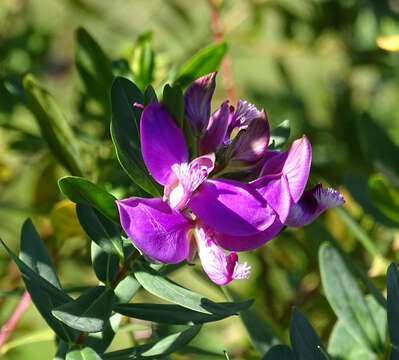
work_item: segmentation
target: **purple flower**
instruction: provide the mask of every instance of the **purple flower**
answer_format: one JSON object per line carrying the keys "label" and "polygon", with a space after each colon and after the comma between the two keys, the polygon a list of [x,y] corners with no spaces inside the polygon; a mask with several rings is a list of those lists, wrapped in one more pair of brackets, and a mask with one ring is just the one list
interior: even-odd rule
{"label": "purple flower", "polygon": [[345,201],[341,193],[331,188],[324,189],[322,185],[318,184],[313,188],[304,192],[298,202],[291,207],[289,214],[286,220],[287,225],[295,227],[303,226],[307,225],[316,219],[321,213],[330,208],[344,204]]}
{"label": "purple flower", "polygon": [[[267,150],[270,134],[269,124],[264,111],[259,111],[250,103],[240,100],[236,110],[225,101],[210,117],[210,104],[215,85],[215,73],[197,79],[185,93],[185,113],[200,137],[198,143],[199,157],[190,160],[183,133],[163,106],[154,100],[144,108],[140,122],[141,147],[144,161],[149,172],[158,183],[164,186],[163,198],[146,199],[134,197],[117,201],[122,227],[138,248],[151,258],[166,263],[175,263],[185,260],[191,262],[197,251],[204,270],[215,284],[224,285],[234,279],[240,279],[249,277],[250,267],[245,263],[240,265],[236,252],[254,249],[262,245],[280,232],[284,225],[301,226],[309,223],[327,208],[341,204],[343,200],[342,195],[331,189],[323,190],[321,186],[304,192],[311,166],[311,145],[305,136],[293,142],[287,151],[283,152]],[[229,151],[230,162],[239,161],[260,164],[256,170],[260,178],[248,183],[230,179],[212,178],[214,168],[218,167],[214,151],[223,157]],[[221,248],[232,251],[226,254]]]}

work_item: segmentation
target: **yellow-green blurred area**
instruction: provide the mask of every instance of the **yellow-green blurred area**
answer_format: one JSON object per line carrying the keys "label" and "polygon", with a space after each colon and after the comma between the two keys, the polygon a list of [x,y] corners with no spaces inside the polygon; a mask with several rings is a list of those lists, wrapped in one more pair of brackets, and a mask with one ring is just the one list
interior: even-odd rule
{"label": "yellow-green blurred area", "polygon": [[[266,110],[272,128],[284,120],[291,120],[291,140],[306,134],[312,144],[313,156],[310,185],[322,182],[343,191],[347,204],[342,209],[329,211],[314,223],[302,229],[287,229],[260,249],[240,254],[240,261],[248,261],[252,268],[250,280],[235,280],[230,286],[244,298],[255,298],[254,311],[287,341],[292,306],[296,306],[306,315],[325,345],[336,318],[322,291],[317,257],[319,245],[326,240],[339,244],[355,263],[372,277],[379,289],[384,290],[386,265],[398,258],[399,191],[399,55],[395,38],[380,38],[399,34],[399,2],[375,0],[216,0],[212,3],[218,8],[232,68],[232,81],[238,96]],[[48,150],[33,116],[26,107],[21,82],[22,75],[32,73],[50,90],[79,139],[82,159],[88,177],[119,197],[130,194],[114,186],[117,176],[123,176],[116,158],[106,125],[98,119],[106,113],[97,102],[86,97],[85,88],[75,67],[76,29],[82,26],[93,36],[112,60],[125,59],[134,72],[134,48],[139,35],[151,31],[155,60],[153,84],[156,88],[198,50],[214,42],[209,1],[159,0],[0,0],[0,236],[14,251],[18,250],[20,228],[26,218],[31,217],[52,257],[62,284],[74,296],[79,294],[78,288],[97,284],[90,262],[90,242],[79,225],[73,203],[66,201],[58,189],[57,180],[68,173],[55,160]],[[224,359],[223,350],[227,351],[231,359],[260,359],[237,315],[222,321],[205,325],[190,346],[202,349],[205,354],[191,352],[172,354],[170,359]],[[32,304],[21,319],[5,347],[7,351],[1,359],[51,359],[57,349],[50,330]],[[0,326],[10,317],[23,291],[23,283],[16,268],[5,251],[0,249]],[[226,301],[222,291],[210,282],[197,262],[195,266],[183,266],[170,276],[173,280],[213,300]],[[117,335],[111,346],[112,350],[133,346],[137,341],[129,328]],[[213,107],[218,107],[225,97],[223,73],[219,71]],[[160,301],[142,290],[134,301]]]}

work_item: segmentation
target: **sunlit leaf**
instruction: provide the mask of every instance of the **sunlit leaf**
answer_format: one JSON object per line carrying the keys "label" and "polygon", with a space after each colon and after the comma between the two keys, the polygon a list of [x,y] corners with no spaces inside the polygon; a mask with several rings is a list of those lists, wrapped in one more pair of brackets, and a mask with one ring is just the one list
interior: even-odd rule
{"label": "sunlit leaf", "polygon": [[114,298],[114,293],[112,289],[101,286],[97,286],[84,293],[76,299],[72,301],[57,307],[51,312],[55,317],[69,326],[80,331],[91,332],[98,332],[102,330],[111,314]]}
{"label": "sunlit leaf", "polygon": [[104,354],[103,359],[113,360],[140,359],[157,359],[170,354],[181,348],[190,342],[198,333],[201,328],[201,325],[195,325],[189,327],[183,331],[167,336],[156,342],[122,350]]}
{"label": "sunlit leaf", "polygon": [[199,323],[210,322],[220,320],[229,316],[234,315],[250,307],[253,302],[252,300],[247,301],[234,303],[235,302],[217,303],[225,309],[225,313],[220,315],[211,315],[191,310],[178,305],[162,304],[151,304],[143,303],[125,304],[115,305],[114,310],[122,314],[127,316],[160,323],[180,324]]}
{"label": "sunlit leaf", "polygon": [[101,360],[101,358],[92,348],[88,347],[84,347],[83,349],[79,349],[73,350],[67,353],[66,356],[66,360]]}
{"label": "sunlit leaf", "polygon": [[378,46],[379,47],[384,50],[391,51],[399,51],[399,35],[392,35],[388,36],[383,36],[377,37],[376,42]]}
{"label": "sunlit leaf", "polygon": [[191,83],[196,79],[202,76],[217,70],[223,58],[227,51],[227,43],[222,41],[204,48],[199,51],[184,64],[178,73],[174,85],[178,84],[181,88],[185,89]]}
{"label": "sunlit leaf", "polygon": [[61,190],[71,201],[92,206],[104,215],[115,222],[119,223],[119,213],[115,202],[117,198],[95,184],[84,178],[70,176],[59,179],[59,186]]}
{"label": "sunlit leaf", "polygon": [[118,159],[122,167],[134,183],[135,183],[148,193],[156,197],[160,196],[160,192],[155,182],[149,174],[142,157],[140,141],[139,124],[141,113],[140,109],[134,107],[134,103],[144,104],[144,98],[137,86],[130,81],[124,78],[119,77],[114,80],[111,92],[112,108],[112,116],[111,133]]}
{"label": "sunlit leaf", "polygon": [[347,267],[336,249],[332,245],[325,244],[320,247],[319,255],[320,269],[323,287],[327,298],[334,311],[342,322],[348,332],[361,344],[371,350],[377,350],[381,349],[382,345],[373,316],[363,294],[362,293],[356,280]]}

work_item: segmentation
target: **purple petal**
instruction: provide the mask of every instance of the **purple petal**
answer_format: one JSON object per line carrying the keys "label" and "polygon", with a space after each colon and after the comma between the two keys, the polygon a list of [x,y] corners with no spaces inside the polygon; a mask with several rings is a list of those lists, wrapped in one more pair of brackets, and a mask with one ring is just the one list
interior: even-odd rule
{"label": "purple petal", "polygon": [[240,136],[235,143],[233,148],[231,160],[250,162],[255,162],[262,158],[268,146],[270,135],[270,129],[268,120],[265,112],[262,110],[257,118],[251,120],[247,129],[237,136]]}
{"label": "purple petal", "polygon": [[141,133],[141,147],[144,160],[148,170],[157,182],[163,185],[168,183],[172,165],[183,163],[188,161],[188,153],[183,132],[175,123],[164,107],[155,101],[152,101],[144,110],[141,117],[140,131]]}
{"label": "purple petal", "polygon": [[199,142],[199,150],[201,154],[209,153],[217,148],[225,140],[227,130],[230,112],[229,108],[228,101],[226,101],[211,115],[206,131],[202,137]]}
{"label": "purple petal", "polygon": [[198,224],[196,231],[195,229],[198,251],[202,266],[204,270],[212,281],[219,285],[225,285],[234,279],[241,279],[248,278],[250,272],[250,268],[247,263],[239,264],[237,254],[233,252],[229,254],[223,252],[215,242],[213,238],[213,232],[206,225]]}
{"label": "purple petal", "polygon": [[277,216],[272,225],[265,230],[256,234],[247,236],[234,236],[223,233],[218,233],[215,238],[220,246],[227,250],[234,251],[247,251],[252,250],[261,246],[274,237],[280,232],[284,225],[280,222]]}
{"label": "purple petal", "polygon": [[267,228],[273,222],[276,215],[259,193],[248,185],[232,180],[217,179],[219,180],[208,180],[203,183],[194,194],[189,201],[188,206],[197,217],[206,224],[218,231],[229,234],[241,236],[254,234]]}
{"label": "purple petal", "polygon": [[304,226],[315,220],[321,213],[330,208],[344,204],[345,201],[341,193],[331,188],[323,189],[322,185],[318,184],[312,189],[305,191],[300,199],[291,209],[288,217],[285,222],[286,225],[295,227]]}
{"label": "purple petal", "polygon": [[187,236],[189,231],[193,226],[193,222],[182,215],[180,212],[172,210],[167,203],[163,202],[161,198],[145,199],[133,197],[117,201],[120,215],[121,224],[127,235],[131,238],[135,245],[148,255],[157,260],[167,263],[177,263],[183,260],[188,256],[189,250],[189,242]]}
{"label": "purple petal", "polygon": [[229,129],[231,130],[236,127],[240,129],[244,127],[245,128],[250,122],[252,120],[258,117],[260,113],[258,109],[252,104],[247,101],[243,100],[239,100],[237,104],[237,107],[232,119],[230,123]]}
{"label": "purple petal", "polygon": [[216,83],[215,82],[216,72],[200,77],[192,83],[184,94],[185,106],[185,114],[194,128],[198,133],[202,133],[207,127],[210,115],[211,101],[215,88]]}
{"label": "purple petal", "polygon": [[284,223],[288,216],[291,207],[294,203],[291,195],[288,181],[287,176],[283,174],[282,176],[267,175],[251,183],[251,184],[265,199],[270,207],[278,214],[280,222]]}
{"label": "purple petal", "polygon": [[261,171],[261,176],[266,175],[283,174],[287,177],[289,188],[292,198],[295,203],[299,200],[305,188],[308,178],[310,170],[312,153],[311,146],[305,135],[302,138],[294,141],[288,150],[277,155],[274,153],[270,159],[266,161]]}

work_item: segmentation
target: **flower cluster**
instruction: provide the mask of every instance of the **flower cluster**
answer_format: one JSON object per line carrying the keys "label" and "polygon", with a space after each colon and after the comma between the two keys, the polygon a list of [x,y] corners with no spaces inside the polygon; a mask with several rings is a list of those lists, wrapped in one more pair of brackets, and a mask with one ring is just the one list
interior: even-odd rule
{"label": "flower cluster", "polygon": [[[294,141],[285,152],[268,149],[270,137],[270,130],[266,112],[241,99],[235,108],[226,101],[211,115],[211,101],[215,87],[215,72],[195,80],[184,94],[186,117],[192,126],[197,142],[197,155],[190,159],[184,134],[164,107],[155,100],[145,107],[140,120],[140,130],[142,154],[147,168],[154,179],[165,188],[163,198],[148,199],[133,197],[117,201],[122,227],[137,247],[148,256],[164,263],[177,263],[186,259],[190,264],[197,252],[206,273],[215,284],[224,285],[234,279],[248,278],[250,267],[245,263],[240,265],[236,251],[250,250],[261,246],[280,232],[284,226],[302,226],[310,223],[321,213],[327,209],[344,203],[342,195],[336,190],[323,188],[320,184],[312,189],[304,191],[308,180],[311,163],[311,146],[306,136]],[[227,253],[220,248],[234,252]]]}

